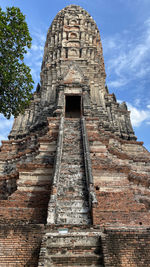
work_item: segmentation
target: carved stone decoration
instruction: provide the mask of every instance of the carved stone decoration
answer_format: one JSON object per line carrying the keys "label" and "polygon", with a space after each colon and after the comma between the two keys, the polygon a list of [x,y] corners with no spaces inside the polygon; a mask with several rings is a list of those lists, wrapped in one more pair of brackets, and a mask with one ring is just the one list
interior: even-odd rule
{"label": "carved stone decoration", "polygon": [[78,65],[74,64],[70,64],[68,67],[68,69],[66,75],[64,77],[63,82],[66,83],[82,83],[80,84],[84,83],[84,76],[81,70]]}

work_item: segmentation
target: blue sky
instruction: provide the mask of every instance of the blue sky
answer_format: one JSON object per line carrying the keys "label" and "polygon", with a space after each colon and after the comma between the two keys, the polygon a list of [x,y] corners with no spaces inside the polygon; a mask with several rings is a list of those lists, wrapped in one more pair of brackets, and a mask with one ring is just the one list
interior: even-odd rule
{"label": "blue sky", "polygon": [[[26,18],[32,38],[32,48],[25,57],[25,62],[30,66],[35,84],[35,88],[40,79],[40,70],[47,31],[51,23],[55,16],[61,9],[70,4],[76,4],[86,9],[95,20],[100,31],[102,41],[107,80],[106,80],[110,93],[114,92],[118,101],[126,101],[128,107],[131,112],[131,118],[135,133],[139,141],[143,141],[146,148],[150,151],[150,64],[150,0],[73,0],[57,0],[53,1],[49,0],[0,0],[0,5],[4,11],[7,6],[15,6],[20,7],[21,11],[26,15]],[[13,118],[6,120],[0,113],[0,140],[5,140],[12,126]]]}

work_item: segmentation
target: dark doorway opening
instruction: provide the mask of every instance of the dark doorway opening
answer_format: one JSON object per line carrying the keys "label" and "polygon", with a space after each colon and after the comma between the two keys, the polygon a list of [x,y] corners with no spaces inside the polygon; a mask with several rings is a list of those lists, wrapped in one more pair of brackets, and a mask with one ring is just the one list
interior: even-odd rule
{"label": "dark doorway opening", "polygon": [[65,115],[68,118],[79,118],[81,115],[81,96],[66,96],[66,100]]}

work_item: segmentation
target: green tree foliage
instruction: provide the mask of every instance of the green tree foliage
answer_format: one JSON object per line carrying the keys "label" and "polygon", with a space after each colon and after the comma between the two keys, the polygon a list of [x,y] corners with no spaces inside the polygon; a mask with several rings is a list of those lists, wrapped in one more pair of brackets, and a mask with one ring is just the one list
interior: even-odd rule
{"label": "green tree foliage", "polygon": [[17,116],[19,113],[23,113],[25,108],[29,105],[29,103],[31,96],[31,91],[33,88],[33,82],[29,67],[25,65],[24,61],[24,54],[27,53],[27,49],[31,47],[31,39],[28,28],[27,24],[25,21],[25,17],[22,13],[19,8],[13,7],[9,8],[8,6],[5,13],[0,7],[0,113],[3,113],[5,117],[10,118],[11,115]]}

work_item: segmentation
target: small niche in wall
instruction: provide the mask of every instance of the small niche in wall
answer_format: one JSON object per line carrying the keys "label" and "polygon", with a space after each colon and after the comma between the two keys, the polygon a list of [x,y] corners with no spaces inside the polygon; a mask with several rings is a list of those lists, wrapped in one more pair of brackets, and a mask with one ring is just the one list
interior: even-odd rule
{"label": "small niche in wall", "polygon": [[78,21],[74,19],[69,21],[71,22],[68,24],[73,25],[74,25],[78,24]]}
{"label": "small niche in wall", "polygon": [[74,48],[70,49],[69,49],[68,53],[69,57],[74,57],[72,58],[79,57],[79,50],[78,50]]}
{"label": "small niche in wall", "polygon": [[78,37],[77,33],[70,33],[70,36],[68,36],[72,39],[77,39]]}

